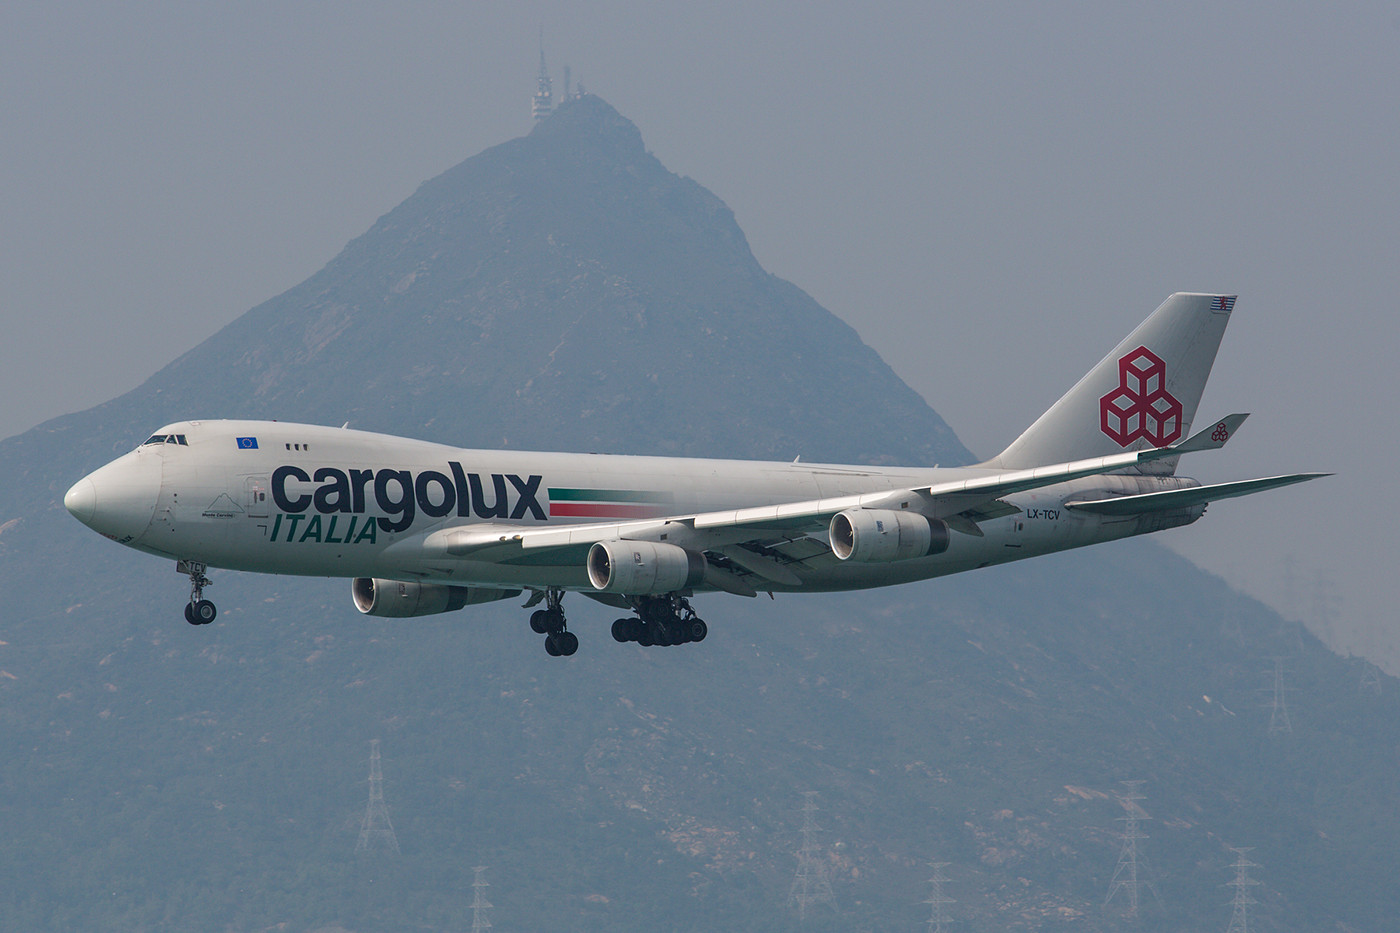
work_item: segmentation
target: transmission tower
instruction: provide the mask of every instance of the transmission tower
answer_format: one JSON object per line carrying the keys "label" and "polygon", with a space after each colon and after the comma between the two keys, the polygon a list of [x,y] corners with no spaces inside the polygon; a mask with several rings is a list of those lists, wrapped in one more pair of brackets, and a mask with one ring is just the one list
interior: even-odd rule
{"label": "transmission tower", "polygon": [[1379,668],[1373,663],[1369,661],[1363,661],[1363,667],[1360,679],[1359,688],[1362,693],[1380,697],[1382,690],[1382,682]]}
{"label": "transmission tower", "polygon": [[1283,597],[1288,609],[1280,613],[1280,623],[1277,630],[1275,640],[1281,650],[1300,652],[1304,650],[1302,633],[1307,629],[1306,621],[1310,614],[1304,600],[1296,557],[1291,554],[1284,559],[1283,574]]}
{"label": "transmission tower", "polygon": [[1291,611],[1288,617],[1300,621],[1306,616],[1301,607],[1302,598],[1299,582],[1299,574],[1296,555],[1290,553],[1283,559],[1282,574],[1282,582],[1283,598],[1286,604],[1290,607]]}
{"label": "transmission tower", "polygon": [[1314,621],[1314,631],[1328,646],[1335,646],[1339,640],[1337,630],[1342,602],[1335,581],[1330,573],[1319,569],[1314,574],[1311,596],[1311,614]]}
{"label": "transmission tower", "polygon": [[1259,902],[1250,894],[1250,888],[1262,883],[1249,877],[1249,869],[1261,866],[1248,860],[1246,855],[1253,847],[1233,847],[1229,850],[1238,855],[1232,866],[1235,871],[1235,878],[1226,884],[1235,888],[1232,916],[1226,933],[1249,933],[1249,907]]}
{"label": "transmission tower", "polygon": [[480,933],[491,928],[491,924],[485,913],[493,906],[484,898],[483,890],[490,885],[483,878],[486,867],[480,866],[473,869],[475,876],[472,886],[474,890],[474,897],[471,905],[473,917],[472,928],[472,933]]}
{"label": "transmission tower", "polygon": [[369,798],[355,850],[357,854],[368,853],[372,845],[381,843],[395,854],[399,853],[399,845],[383,797],[383,781],[378,739],[371,741],[369,788]]}
{"label": "transmission tower", "polygon": [[1140,842],[1150,837],[1141,831],[1139,822],[1152,819],[1144,813],[1137,802],[1146,799],[1140,790],[1143,780],[1130,780],[1120,782],[1126,790],[1116,796],[1128,815],[1116,819],[1124,824],[1123,841],[1117,864],[1104,905],[1108,906],[1119,892],[1124,892],[1128,903],[1127,915],[1135,919],[1139,913],[1141,893],[1144,889],[1152,893],[1155,898],[1160,899],[1152,883],[1145,879],[1147,865],[1145,856],[1140,850]]}
{"label": "transmission tower", "polygon": [[828,867],[816,841],[816,835],[819,829],[814,818],[818,808],[815,801],[817,791],[804,791],[802,843],[797,854],[798,866],[790,894],[788,906],[797,905],[800,920],[804,920],[808,908],[817,903],[825,903],[835,910],[836,904],[829,877]]}
{"label": "transmission tower", "polygon": [[943,874],[943,869],[951,863],[945,862],[930,862],[933,874],[929,881],[931,888],[930,897],[922,903],[931,905],[931,912],[927,925],[927,933],[947,933],[948,926],[954,922],[948,914],[947,905],[956,903],[955,899],[949,897],[944,893],[943,884],[951,880]]}
{"label": "transmission tower", "polygon": [[1273,679],[1270,718],[1268,729],[1268,734],[1272,735],[1283,734],[1291,734],[1292,728],[1286,704],[1285,690],[1283,677],[1284,671],[1283,665],[1284,657],[1276,656],[1272,658],[1274,664],[1272,672]]}

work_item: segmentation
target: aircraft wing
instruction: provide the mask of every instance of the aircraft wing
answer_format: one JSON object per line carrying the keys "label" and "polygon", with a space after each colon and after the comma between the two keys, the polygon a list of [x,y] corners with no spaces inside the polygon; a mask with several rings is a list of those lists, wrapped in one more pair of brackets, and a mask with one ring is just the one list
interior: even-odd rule
{"label": "aircraft wing", "polygon": [[1106,515],[1125,516],[1161,510],[1192,506],[1240,496],[1332,475],[1328,473],[1300,473],[1145,494],[1116,497],[1103,499],[1065,502],[1065,508]]}
{"label": "aircraft wing", "polygon": [[570,524],[552,528],[523,528],[511,525],[478,525],[440,530],[429,534],[422,543],[431,554],[487,560],[511,559],[513,554],[544,549],[585,548],[596,542],[619,539],[663,541],[694,550],[718,550],[749,571],[780,581],[784,571],[766,566],[751,555],[727,549],[824,531],[833,515],[848,509],[867,508],[909,509],[934,518],[947,519],[955,530],[980,535],[975,523],[1020,510],[1000,501],[1004,496],[1196,451],[1222,447],[1248,415],[1230,415],[1179,444],[1021,470],[988,471],[985,475],[926,486],[833,497],[780,504],[631,521]]}
{"label": "aircraft wing", "polygon": [[696,515],[688,521],[696,529],[744,526],[771,528],[798,527],[812,521],[821,521],[849,508],[914,508],[913,504],[904,505],[913,496],[923,501],[915,510],[934,518],[946,518],[990,505],[1007,495],[1061,483],[1088,476],[1111,472],[1184,453],[1221,447],[1249,415],[1234,413],[1179,444],[1022,470],[990,472],[984,476],[903,490],[880,492]]}

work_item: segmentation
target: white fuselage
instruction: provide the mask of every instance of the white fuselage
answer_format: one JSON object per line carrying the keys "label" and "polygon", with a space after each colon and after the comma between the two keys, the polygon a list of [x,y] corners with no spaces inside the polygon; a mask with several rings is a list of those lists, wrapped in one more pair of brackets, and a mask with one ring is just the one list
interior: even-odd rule
{"label": "white fuselage", "polygon": [[[122,544],[159,555],[231,569],[286,574],[383,578],[474,585],[590,590],[584,547],[493,554],[489,548],[454,556],[440,545],[443,530],[479,527],[527,529],[694,514],[903,489],[986,475],[989,469],[898,468],[467,449],[359,431],[280,422],[189,421],[160,429],[171,442],[146,444],[92,473],[69,493],[69,508],[87,524]],[[1195,486],[1194,481],[1169,477],[1104,474],[1005,497],[1019,511],[953,531],[948,549],[932,556],[876,564],[837,560],[817,533],[795,533],[787,543],[783,567],[800,582],[765,579],[756,589],[774,591],[857,589],[917,580],[1185,524],[1200,516],[1201,507],[1140,516],[1105,516],[1065,508],[1065,502]]]}

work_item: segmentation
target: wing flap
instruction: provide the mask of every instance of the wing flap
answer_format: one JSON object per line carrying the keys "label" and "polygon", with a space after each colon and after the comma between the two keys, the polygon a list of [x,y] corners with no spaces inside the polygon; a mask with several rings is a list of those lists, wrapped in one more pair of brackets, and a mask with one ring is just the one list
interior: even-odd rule
{"label": "wing flap", "polygon": [[802,583],[801,578],[791,570],[772,558],[755,552],[739,545],[718,547],[717,551],[745,570],[764,579],[781,584],[799,587]]}

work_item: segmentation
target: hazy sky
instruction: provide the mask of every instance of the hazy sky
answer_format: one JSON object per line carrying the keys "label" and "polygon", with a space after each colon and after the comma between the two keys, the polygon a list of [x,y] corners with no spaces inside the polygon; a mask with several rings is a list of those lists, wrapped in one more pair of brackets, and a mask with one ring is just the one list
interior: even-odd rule
{"label": "hazy sky", "polygon": [[[1173,290],[1236,291],[1240,299],[1201,410],[1202,420],[1241,409],[1255,416],[1224,453],[1190,458],[1182,471],[1211,482],[1300,470],[1337,470],[1338,477],[1212,507],[1205,520],[1161,539],[1292,617],[1335,618],[1334,643],[1400,660],[1392,518],[1400,513],[1396,480],[1378,468],[1398,460],[1396,257],[1400,243],[1400,10],[1392,4],[755,4],[709,3],[8,3],[0,13],[0,307],[6,335],[0,369],[0,437],[120,394],[257,303],[305,279],[428,178],[487,147],[529,131],[540,23],[557,89],[564,66],[638,125],[648,146],[671,170],[695,178],[730,204],[761,262],[841,316],[943,415],[975,453],[994,455]],[[1302,605],[1289,604],[1288,563]]]}

